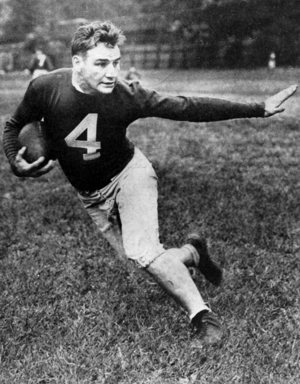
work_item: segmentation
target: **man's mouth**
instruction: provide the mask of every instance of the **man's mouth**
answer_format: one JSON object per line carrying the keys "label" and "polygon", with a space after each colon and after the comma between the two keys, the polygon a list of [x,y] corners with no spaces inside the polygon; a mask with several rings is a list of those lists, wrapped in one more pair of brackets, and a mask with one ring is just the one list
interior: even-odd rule
{"label": "man's mouth", "polygon": [[103,82],[100,84],[106,87],[113,87],[115,83],[116,82],[108,82],[110,83],[106,82],[106,83]]}

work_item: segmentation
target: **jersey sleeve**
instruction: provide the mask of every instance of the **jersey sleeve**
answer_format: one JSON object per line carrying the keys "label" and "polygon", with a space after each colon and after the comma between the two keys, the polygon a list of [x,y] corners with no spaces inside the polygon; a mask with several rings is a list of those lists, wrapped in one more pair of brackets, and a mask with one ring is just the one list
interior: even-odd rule
{"label": "jersey sleeve", "polygon": [[41,97],[38,97],[33,85],[30,83],[21,102],[17,108],[15,112],[6,123],[4,128],[3,135],[3,145],[4,151],[8,159],[10,164],[13,165],[17,153],[20,148],[18,140],[18,136],[21,129],[27,124],[33,121],[41,120],[42,116]]}
{"label": "jersey sleeve", "polygon": [[163,95],[153,90],[149,90],[142,87],[139,83],[135,83],[134,90],[141,117],[157,117],[180,121],[201,122],[219,121],[223,120],[243,118],[264,117],[264,103],[239,103],[215,98],[176,96]]}

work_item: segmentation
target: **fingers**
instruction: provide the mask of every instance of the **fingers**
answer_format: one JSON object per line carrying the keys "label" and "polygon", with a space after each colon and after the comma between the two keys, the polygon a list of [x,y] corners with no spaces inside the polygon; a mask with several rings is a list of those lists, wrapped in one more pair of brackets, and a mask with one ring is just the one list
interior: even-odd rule
{"label": "fingers", "polygon": [[16,156],[16,161],[20,164],[22,163],[23,166],[29,169],[32,169],[39,168],[45,159],[46,158],[42,157],[39,158],[35,161],[31,163],[29,163],[25,160],[24,155],[26,151],[27,148],[24,145],[18,152]]}
{"label": "fingers", "polygon": [[47,164],[38,170],[41,172],[46,173],[53,169],[55,165],[55,162],[53,160],[49,160]]}
{"label": "fingers", "polygon": [[16,160],[18,161],[25,160],[23,159],[23,155],[24,155],[26,151],[26,147],[25,146],[21,148],[18,152],[16,156]]}
{"label": "fingers", "polygon": [[49,160],[46,164],[42,166],[42,165],[45,161],[45,157],[41,157],[39,158],[35,161],[31,163],[28,163],[23,157],[26,151],[26,147],[22,147],[18,152],[16,156],[15,162],[15,166],[14,166],[16,173],[18,176],[29,177],[38,177],[52,170],[55,165],[55,163],[53,160]]}
{"label": "fingers", "polygon": [[27,147],[26,149],[26,146],[23,146],[18,152],[18,154],[22,155],[23,157],[23,155],[26,151]]}
{"label": "fingers", "polygon": [[274,116],[272,115],[276,114],[283,112],[285,109],[281,107],[282,104],[293,95],[296,91],[298,86],[297,85],[293,85],[287,88],[268,98],[265,102],[265,112],[264,116],[267,117]]}
{"label": "fingers", "polygon": [[274,109],[274,114],[281,113],[285,111],[285,108],[278,108],[280,107]]}
{"label": "fingers", "polygon": [[292,85],[286,89],[289,90],[290,94],[291,95],[295,93],[298,87],[298,85],[296,84],[294,84]]}
{"label": "fingers", "polygon": [[[55,165],[55,163],[53,160],[49,160],[47,163],[47,164],[40,168],[38,166],[37,170],[36,168],[31,168],[30,178],[31,177],[38,177],[42,175],[47,173],[53,169]],[[38,160],[31,164],[31,165],[35,164],[35,167],[44,161],[44,158],[42,157],[38,159]]]}
{"label": "fingers", "polygon": [[283,90],[276,95],[275,95],[278,101],[278,106],[280,105],[289,98],[296,92],[298,86],[297,85],[293,85]]}
{"label": "fingers", "polygon": [[41,164],[45,161],[45,157],[41,156],[43,157],[40,157],[36,160],[34,162],[30,163],[30,165],[32,169],[36,168],[40,168]]}

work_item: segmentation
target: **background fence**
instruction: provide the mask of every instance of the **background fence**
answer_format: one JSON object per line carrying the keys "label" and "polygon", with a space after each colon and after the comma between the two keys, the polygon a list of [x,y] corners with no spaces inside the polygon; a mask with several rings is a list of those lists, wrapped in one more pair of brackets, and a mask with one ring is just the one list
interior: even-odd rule
{"label": "background fence", "polygon": [[[125,69],[133,66],[144,69],[185,68],[205,66],[205,60],[196,44],[174,46],[169,44],[156,45],[158,44],[142,44],[140,45],[130,45],[122,47],[122,65]],[[21,44],[9,44],[0,46],[0,70],[7,72],[11,71],[22,70],[26,68],[31,58],[31,53],[23,49]],[[67,67],[71,65],[70,49],[64,44],[60,42],[53,42],[48,49],[48,53],[52,59],[56,68],[61,67]]]}

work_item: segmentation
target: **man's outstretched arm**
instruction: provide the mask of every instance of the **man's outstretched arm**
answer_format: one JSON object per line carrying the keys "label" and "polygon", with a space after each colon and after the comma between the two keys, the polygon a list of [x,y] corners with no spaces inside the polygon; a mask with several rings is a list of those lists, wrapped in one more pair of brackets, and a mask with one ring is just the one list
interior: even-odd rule
{"label": "man's outstretched arm", "polygon": [[140,112],[137,117],[160,117],[179,121],[202,122],[209,122],[236,119],[244,118],[263,117],[268,117],[283,111],[282,104],[295,93],[297,86],[293,85],[274,95],[266,99],[265,102],[253,103],[231,101],[219,98],[186,96],[178,96],[164,95],[152,90],[147,90],[136,84],[133,91],[137,97]]}

